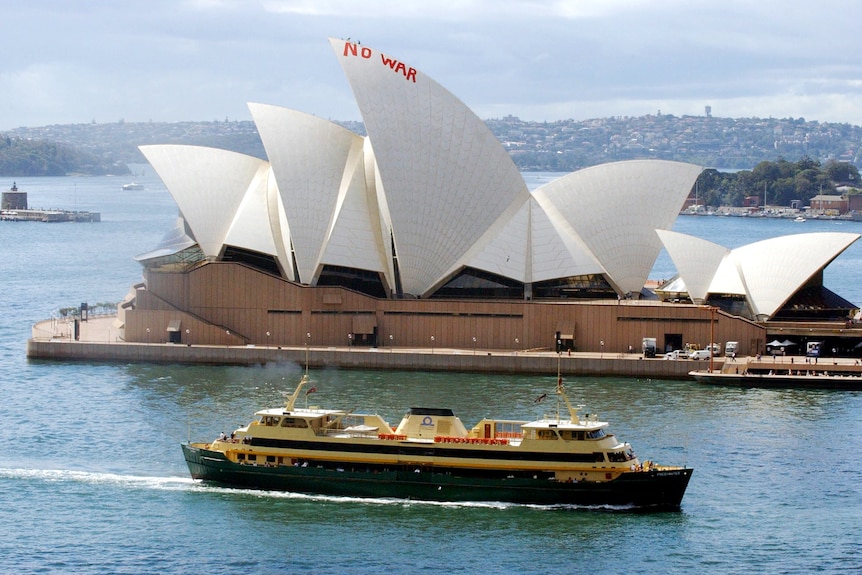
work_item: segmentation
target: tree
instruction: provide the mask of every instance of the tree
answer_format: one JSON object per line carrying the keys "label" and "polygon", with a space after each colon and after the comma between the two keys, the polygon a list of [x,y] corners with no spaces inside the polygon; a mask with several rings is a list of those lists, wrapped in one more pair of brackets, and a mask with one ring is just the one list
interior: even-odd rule
{"label": "tree", "polygon": [[824,169],[830,181],[839,184],[851,184],[860,182],[860,176],[857,168],[851,164],[846,162],[839,162],[835,160],[829,160]]}
{"label": "tree", "polygon": [[88,175],[125,174],[130,173],[126,165],[100,160],[94,156],[65,145],[52,142],[9,137],[0,139],[0,176],[62,176],[72,173],[83,173]]}
{"label": "tree", "polygon": [[745,170],[733,173],[725,173],[714,170],[705,170],[698,179],[698,193],[707,205],[717,207],[721,205],[741,207],[746,196],[758,196],[760,205],[765,201],[768,205],[781,206],[789,206],[794,199],[806,202],[819,193],[836,194],[836,184],[862,184],[862,179],[854,166],[845,162],[830,161],[824,166],[807,156],[803,156],[798,162],[790,162],[781,157],[775,161],[765,161],[758,163],[752,171]]}

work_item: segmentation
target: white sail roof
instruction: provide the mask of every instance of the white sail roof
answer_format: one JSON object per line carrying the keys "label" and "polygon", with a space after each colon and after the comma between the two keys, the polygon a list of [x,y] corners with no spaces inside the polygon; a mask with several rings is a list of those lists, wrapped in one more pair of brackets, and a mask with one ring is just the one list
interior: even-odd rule
{"label": "white sail roof", "polygon": [[387,265],[388,258],[383,235],[376,195],[369,192],[366,186],[366,178],[361,150],[357,149],[350,157],[345,170],[345,177],[339,190],[335,219],[327,232],[325,245],[321,260],[323,264],[337,265],[381,272],[387,277],[389,286],[395,286],[390,269]]}
{"label": "white sail roof", "polygon": [[[684,280],[689,296],[694,303],[701,303],[706,299],[717,272],[724,259],[731,253],[729,249],[709,241],[685,234],[668,230],[655,230],[676,267],[679,274]],[[720,289],[720,293],[742,293],[735,290]],[[739,284],[738,275],[735,282]]]}
{"label": "white sail roof", "polygon": [[502,215],[512,217],[529,196],[525,182],[507,152],[483,122],[459,100],[437,83],[414,68],[374,49],[343,40],[329,39],[351,86],[373,146],[381,182],[385,190],[395,240],[402,285],[405,293],[423,295],[461,261]]}
{"label": "white sail roof", "polygon": [[601,263],[612,282],[620,293],[640,293],[662,246],[655,233],[655,229],[670,229],[701,170],[699,166],[677,162],[650,160],[636,160],[604,164],[577,171],[549,183],[534,191],[545,195],[565,219],[583,243]]}
{"label": "white sail roof", "polygon": [[772,316],[801,287],[861,236],[853,233],[819,232],[777,237],[742,246],[733,250],[733,255],[741,272],[746,287],[753,301],[755,314],[759,315]]}
{"label": "white sail roof", "polygon": [[859,233],[823,232],[791,235],[772,238],[745,245],[732,250],[688,235],[660,230],[658,234],[668,251],[693,301],[704,300],[710,294],[731,294],[744,295],[755,316],[769,317],[775,314],[792,296],[842,252],[859,238]]}
{"label": "white sail roof", "polygon": [[540,188],[533,191],[535,206],[531,213],[532,267],[532,282],[539,282],[565,277],[606,273],[605,269],[581,239],[555,203],[546,195],[547,189]]}
{"label": "white sail roof", "polygon": [[448,91],[417,70],[371,48],[339,40],[329,40],[357,97],[369,136],[362,137],[326,120],[277,106],[249,104],[269,161],[224,151],[192,146],[143,146],[143,150],[175,198],[190,231],[208,258],[218,257],[226,244],[275,256],[285,277],[314,286],[326,264],[381,273],[387,291],[395,289],[396,259],[403,292],[426,297],[465,266],[487,271],[525,284],[590,274],[604,274],[619,293],[640,291],[661,247],[654,229],[670,228],[700,169],[694,165],[662,161],[620,162],[581,170],[530,192],[507,152],[482,121]]}
{"label": "white sail roof", "polygon": [[[362,165],[360,161],[363,142],[361,137],[333,123],[310,115],[280,107],[261,104],[248,104],[269,159],[290,227],[290,238],[295,256],[299,280],[305,283],[313,283],[318,274],[326,244],[338,214],[337,206],[355,178],[362,180]],[[360,244],[357,253],[375,256],[378,244],[370,227],[367,215],[358,215],[353,224]],[[368,263],[368,258],[362,258],[364,263]]]}
{"label": "white sail roof", "polygon": [[251,182],[238,208],[225,238],[225,244],[236,246],[274,256],[278,254],[275,244],[272,227],[268,225],[259,225],[269,221],[269,210],[268,206],[269,194],[273,192],[272,177],[271,169],[267,163],[263,163]]}
{"label": "white sail roof", "polygon": [[[140,146],[141,151],[159,175],[173,197],[205,255],[210,258],[218,257],[227,239],[228,230],[246,225],[253,226],[260,224],[253,221],[237,221],[236,216],[242,202],[253,183],[268,166],[268,162],[250,156],[213,148],[181,145]],[[274,249],[271,245],[268,253],[273,253]]]}
{"label": "white sail roof", "polygon": [[465,264],[470,267],[486,271],[522,282],[528,283],[530,263],[529,257],[530,239],[530,203],[524,202],[513,216],[506,219],[502,218],[498,221],[500,225],[493,227],[493,234],[472,256],[465,259]]}

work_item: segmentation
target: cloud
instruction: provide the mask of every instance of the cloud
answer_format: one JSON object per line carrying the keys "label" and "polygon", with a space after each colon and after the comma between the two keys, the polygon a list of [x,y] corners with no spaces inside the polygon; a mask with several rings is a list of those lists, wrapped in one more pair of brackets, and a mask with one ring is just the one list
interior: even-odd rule
{"label": "cloud", "polygon": [[11,50],[0,51],[0,130],[23,125],[101,121],[250,119],[244,102],[255,101],[290,107],[331,119],[360,119],[347,83],[329,49],[326,37],[350,37],[390,54],[433,77],[485,118],[512,114],[531,120],[579,119],[615,115],[702,113],[708,103],[714,115],[791,117],[862,124],[860,97],[862,37],[841,0],[803,1],[651,0],[442,0],[435,2],[324,0],[130,0],[122,2],[75,2],[37,0],[5,6],[0,31]]}

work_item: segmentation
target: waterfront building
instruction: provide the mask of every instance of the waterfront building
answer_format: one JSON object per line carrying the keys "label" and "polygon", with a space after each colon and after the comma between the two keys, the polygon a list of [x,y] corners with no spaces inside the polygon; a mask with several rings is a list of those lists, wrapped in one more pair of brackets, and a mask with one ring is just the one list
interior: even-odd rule
{"label": "waterfront building", "polygon": [[[530,191],[508,153],[484,123],[450,92],[412,66],[359,43],[331,39],[331,45],[349,81],[365,123],[367,137],[307,114],[267,104],[249,104],[268,158],[264,159],[198,146],[156,145],[140,147],[179,205],[177,224],[158,248],[139,257],[145,274],[119,307],[118,324],[127,342],[234,345],[319,345],[406,346],[499,349],[561,349],[608,352],[639,351],[642,337],[656,337],[662,350],[690,341],[740,341],[740,353],[755,353],[767,340],[766,320],[782,310],[798,290],[822,278],[822,269],[856,238],[809,242],[811,274],[796,274],[782,284],[786,298],[772,299],[765,315],[762,296],[741,290],[742,305],[723,305],[723,292],[697,292],[695,304],[664,303],[643,287],[663,245],[674,248],[686,242],[667,233],[691,189],[702,168],[678,162],[642,160],[604,164],[575,172]],[[716,250],[710,250],[709,266],[685,266],[685,285],[701,288],[724,274]],[[843,303],[818,317],[847,313]]]}

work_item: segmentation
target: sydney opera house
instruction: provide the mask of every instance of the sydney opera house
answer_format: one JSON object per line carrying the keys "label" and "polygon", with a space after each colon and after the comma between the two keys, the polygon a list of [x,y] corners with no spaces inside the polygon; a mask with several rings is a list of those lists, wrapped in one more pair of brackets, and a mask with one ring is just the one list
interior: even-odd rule
{"label": "sydney opera house", "polygon": [[[329,40],[354,93],[368,134],[363,137],[327,120],[265,103],[248,105],[266,152],[266,160],[217,149],[176,145],[153,145],[140,148],[174,197],[180,212],[175,226],[156,249],[139,257],[144,276],[119,307],[118,324],[126,341],[236,345],[429,346],[515,350],[564,348],[616,352],[640,347],[642,337],[656,337],[660,347],[678,348],[684,342],[739,340],[742,353],[760,351],[772,325],[843,322],[855,307],[822,285],[822,269],[860,236],[846,233],[805,234],[780,240],[805,249],[778,249],[756,244],[732,250],[669,231],[702,168],[669,161],[625,161],[580,170],[530,190],[506,150],[480,119],[446,89],[411,66],[364,45],[333,39]],[[645,290],[649,274],[663,246],[671,256],[680,275],[656,292]]]}

